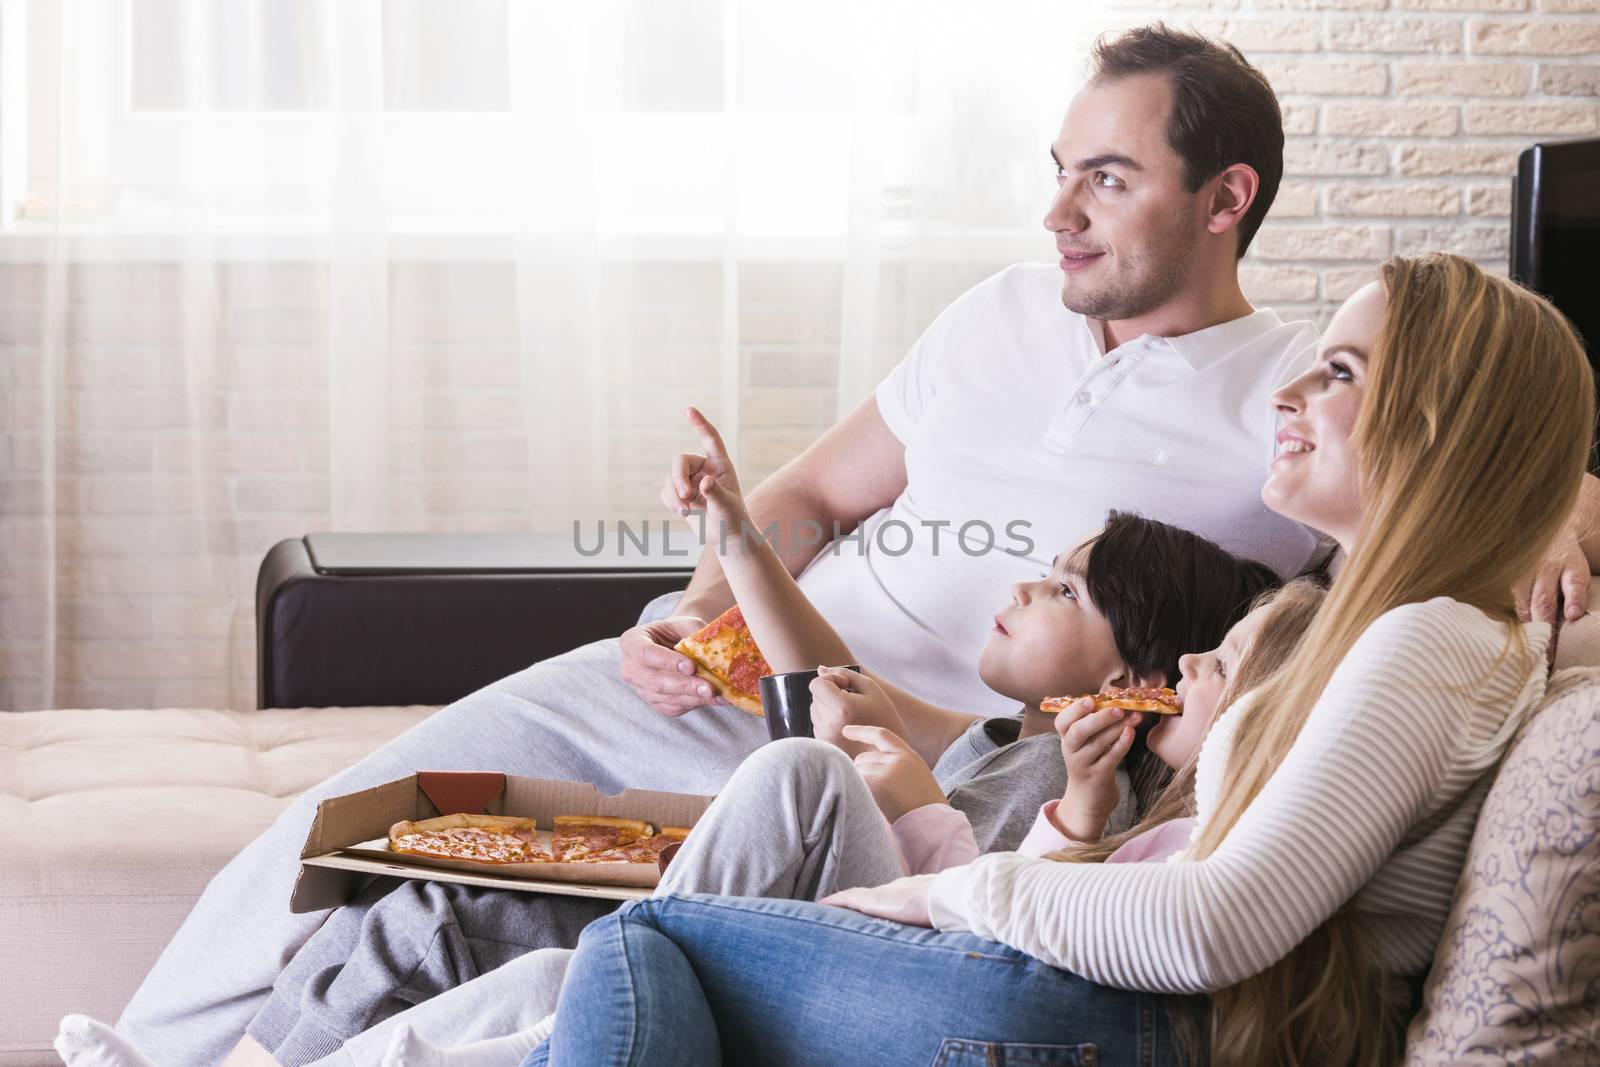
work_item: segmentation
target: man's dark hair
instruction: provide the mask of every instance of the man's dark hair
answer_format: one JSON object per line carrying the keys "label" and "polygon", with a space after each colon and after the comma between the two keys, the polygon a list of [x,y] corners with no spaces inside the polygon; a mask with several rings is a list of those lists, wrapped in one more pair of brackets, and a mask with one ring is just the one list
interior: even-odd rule
{"label": "man's dark hair", "polygon": [[1177,683],[1179,657],[1216,648],[1230,627],[1246,614],[1257,596],[1280,583],[1276,575],[1266,564],[1233,556],[1210,540],[1183,529],[1133,514],[1112,511],[1102,531],[1077,549],[1072,568],[1082,574],[1090,600],[1109,623],[1120,657],[1140,677],[1161,676],[1169,686]]}
{"label": "man's dark hair", "polygon": [[1151,73],[1166,75],[1172,88],[1172,108],[1165,139],[1183,162],[1185,188],[1191,193],[1232,165],[1244,162],[1260,176],[1256,197],[1239,223],[1237,257],[1242,258],[1274,200],[1282,178],[1284,137],[1280,106],[1267,79],[1234,46],[1156,24],[1097,39],[1091,56],[1091,80],[1102,84],[1132,75]]}

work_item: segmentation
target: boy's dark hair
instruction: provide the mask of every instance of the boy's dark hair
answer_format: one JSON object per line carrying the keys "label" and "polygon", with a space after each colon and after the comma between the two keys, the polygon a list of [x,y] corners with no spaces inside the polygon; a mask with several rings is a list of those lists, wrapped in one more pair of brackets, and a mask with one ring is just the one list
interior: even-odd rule
{"label": "boy's dark hair", "polygon": [[1280,583],[1275,573],[1264,563],[1237,558],[1210,540],[1176,526],[1112,510],[1102,531],[1076,550],[1073,568],[1082,573],[1089,598],[1110,625],[1119,654],[1137,676],[1159,675],[1170,686],[1179,678],[1178,661],[1182,655],[1213,650],[1259,595]]}
{"label": "boy's dark hair", "polygon": [[1281,110],[1269,82],[1233,45],[1171,29],[1159,22],[1114,36],[1097,38],[1091,57],[1091,81],[1103,83],[1140,73],[1165,74],[1172,86],[1173,102],[1165,140],[1183,162],[1185,188],[1191,193],[1231,165],[1244,162],[1260,176],[1257,195],[1238,226],[1237,258],[1242,258],[1273,202],[1282,179],[1284,137]]}

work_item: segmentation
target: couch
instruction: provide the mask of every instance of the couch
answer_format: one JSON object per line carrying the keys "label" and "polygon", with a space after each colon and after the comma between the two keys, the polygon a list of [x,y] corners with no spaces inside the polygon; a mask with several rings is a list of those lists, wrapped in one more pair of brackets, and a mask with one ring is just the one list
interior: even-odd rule
{"label": "couch", "polygon": [[[81,710],[0,714],[0,824],[6,827],[0,878],[0,1067],[57,1063],[50,1046],[60,1016],[71,1010],[113,1020],[211,875],[279,813],[297,793],[355,760],[435,710],[389,691],[396,706],[248,710]],[[1600,852],[1600,671],[1559,674],[1551,701],[1525,725],[1490,796],[1410,1043],[1411,1063],[1600,1063]],[[454,582],[480,583],[506,570],[437,572],[446,550],[416,542],[387,557],[393,566],[433,569],[417,576],[377,567],[385,588],[358,589],[367,569],[342,556],[343,572],[319,575],[311,553],[289,541],[257,587],[262,641],[284,641],[270,656],[285,691],[326,697],[328,684],[371,694],[389,683],[381,664],[449,636],[433,653],[451,687],[430,694],[443,703],[509,671],[477,654],[474,633],[505,628],[503,614],[476,615]],[[621,632],[651,595],[682,580],[666,566],[618,576],[599,562],[588,572],[569,560],[520,585],[523,607],[503,585],[501,610],[541,628],[555,583],[579,601],[591,572],[638,595],[613,594],[614,612],[586,617],[594,636]],[[333,641],[359,617],[366,666],[343,680],[317,656],[304,676],[295,673],[293,648]],[[1599,582],[1589,616],[1565,629],[1558,664],[1600,664]],[[483,542],[477,563],[514,564],[526,544]],[[1587,1001],[1564,999],[1563,981],[1588,981]],[[320,595],[339,608],[340,627],[324,628]],[[149,830],[176,820],[190,829],[182,841]],[[1554,893],[1570,912],[1550,916]],[[499,650],[521,665],[522,646]],[[1528,871],[1564,871],[1541,882]],[[455,606],[440,629],[441,603]]]}

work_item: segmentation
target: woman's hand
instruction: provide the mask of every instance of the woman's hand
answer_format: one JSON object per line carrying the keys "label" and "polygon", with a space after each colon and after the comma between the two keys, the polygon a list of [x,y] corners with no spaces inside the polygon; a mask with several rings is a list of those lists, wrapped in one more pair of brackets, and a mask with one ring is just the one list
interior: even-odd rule
{"label": "woman's hand", "polygon": [[840,667],[821,667],[817,678],[810,683],[809,690],[813,700],[811,714],[814,736],[835,745],[853,757],[867,750],[868,746],[845,737],[845,726],[878,726],[905,738],[906,729],[890,697],[875,681],[859,672]]}
{"label": "woman's hand", "polygon": [[676,457],[666,477],[661,496],[664,506],[687,520],[692,511],[703,510],[714,523],[708,523],[703,531],[708,544],[717,545],[720,555],[729,543],[735,543],[749,523],[748,511],[739,486],[735,469],[717,429],[698,409],[691,407],[686,410],[686,418],[699,434],[706,454],[682,453]]}
{"label": "woman's hand", "polygon": [[936,874],[904,877],[877,887],[861,887],[842,891],[820,900],[822,904],[856,911],[867,915],[913,926],[932,927],[929,903],[932,882]]}
{"label": "woman's hand", "polygon": [[1105,824],[1120,802],[1120,791],[1114,774],[1131,747],[1141,714],[1116,708],[1094,711],[1094,697],[1084,697],[1057,715],[1055,725],[1060,741],[1068,782],[1062,803],[1056,808],[1058,828],[1077,841],[1099,841],[1103,835]]}
{"label": "woman's hand", "polygon": [[948,800],[927,765],[905,740],[889,730],[874,726],[846,725],[842,731],[846,738],[871,746],[854,757],[854,764],[867,784],[881,812],[891,824],[908,812],[929,804],[945,804]]}
{"label": "woman's hand", "polygon": [[1575,621],[1583,616],[1587,610],[1589,585],[1591,580],[1590,565],[1582,549],[1579,537],[1570,529],[1564,529],[1549,546],[1544,559],[1530,576],[1513,589],[1518,614],[1525,620],[1552,622],[1556,619],[1558,593],[1564,599],[1564,621]]}

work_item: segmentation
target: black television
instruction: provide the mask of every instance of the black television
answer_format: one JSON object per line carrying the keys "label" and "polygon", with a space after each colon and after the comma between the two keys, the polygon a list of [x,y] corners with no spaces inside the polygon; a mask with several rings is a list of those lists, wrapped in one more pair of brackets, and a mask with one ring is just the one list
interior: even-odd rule
{"label": "black television", "polygon": [[1571,320],[1583,336],[1593,364],[1600,344],[1600,138],[1535,145],[1520,153],[1512,197],[1510,276],[1522,285],[1548,298]]}
{"label": "black television", "polygon": [[1567,316],[1584,339],[1591,365],[1600,376],[1600,138],[1533,145],[1520,154],[1512,189],[1511,238],[1509,273],[1516,282],[1546,297]]}

